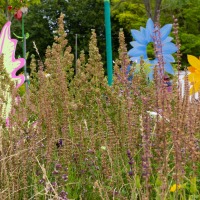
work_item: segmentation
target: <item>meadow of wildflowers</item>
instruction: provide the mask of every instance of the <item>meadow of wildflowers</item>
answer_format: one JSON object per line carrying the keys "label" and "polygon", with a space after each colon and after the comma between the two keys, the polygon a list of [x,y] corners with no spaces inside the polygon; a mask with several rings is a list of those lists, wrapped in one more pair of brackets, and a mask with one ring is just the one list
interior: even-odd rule
{"label": "meadow of wildflowers", "polygon": [[[194,98],[194,92],[199,92],[199,62],[197,58],[190,57],[188,67],[191,75],[185,77],[184,97],[182,93],[177,74],[172,76],[173,82],[172,90],[168,91],[162,77],[167,72],[172,72],[170,60],[166,60],[166,55],[162,55],[161,48],[165,39],[171,42],[167,35],[162,39],[159,23],[155,24],[155,37],[153,41],[158,45],[154,45],[156,63],[153,68],[144,58],[137,63],[130,61],[126,46],[123,31],[119,31],[119,58],[115,60],[114,73],[114,81],[112,86],[108,86],[102,61],[97,45],[95,30],[92,30],[89,46],[89,56],[87,60],[83,51],[77,61],[76,75],[73,69],[74,56],[68,43],[63,24],[63,14],[58,20],[59,27],[53,46],[47,48],[45,61],[38,60],[37,56],[32,56],[30,82],[29,88],[26,93],[15,90],[7,75],[3,66],[3,54],[0,58],[0,68],[1,73],[0,80],[1,94],[0,92],[1,106],[6,101],[3,92],[8,84],[13,88],[12,93],[13,98],[20,95],[20,102],[13,102],[9,120],[9,127],[1,118],[0,141],[0,199],[4,200],[38,200],[53,199],[65,200],[69,199],[96,200],[107,200],[111,199],[122,200],[171,200],[175,199],[186,200],[200,200],[200,101]],[[173,31],[175,44],[169,53],[177,51],[174,55],[176,62],[176,70],[181,67],[181,53],[179,49],[178,26],[177,20],[174,18]],[[150,69],[153,73],[151,81],[147,76]],[[193,89],[190,89],[189,83],[193,85]]]}

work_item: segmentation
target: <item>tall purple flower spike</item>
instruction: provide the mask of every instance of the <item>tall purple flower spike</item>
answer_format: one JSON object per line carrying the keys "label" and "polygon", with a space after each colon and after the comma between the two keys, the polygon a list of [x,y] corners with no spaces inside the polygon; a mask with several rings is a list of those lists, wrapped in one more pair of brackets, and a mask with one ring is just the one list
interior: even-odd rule
{"label": "tall purple flower spike", "polygon": [[[140,31],[136,30],[135,29],[131,30],[132,35],[135,41],[133,41],[130,43],[133,47],[133,48],[129,50],[128,54],[133,62],[140,63],[141,56],[143,57],[144,61],[150,64],[151,71],[149,74],[149,79],[152,80],[153,78],[153,70],[154,66],[158,63],[158,59],[156,58],[152,60],[149,59],[147,53],[147,45],[151,42],[155,43],[154,42],[155,32],[156,28],[154,26],[154,22],[150,19],[149,18],[146,24],[146,28],[142,27],[140,27]],[[174,71],[172,66],[171,63],[175,62],[175,58],[171,55],[176,52],[178,49],[175,44],[171,42],[174,39],[168,35],[170,34],[172,28],[172,24],[167,24],[160,29],[162,49],[162,54],[164,62],[164,70],[170,74],[174,75]]]}
{"label": "tall purple flower spike", "polygon": [[4,66],[11,79],[11,80],[16,81],[16,88],[18,88],[24,83],[25,79],[24,75],[16,75],[16,72],[20,69],[25,65],[25,59],[23,58],[15,59],[15,53],[17,42],[17,40],[15,39],[11,39],[10,30],[11,23],[9,20],[4,26],[0,34],[0,55],[3,54],[4,56]]}

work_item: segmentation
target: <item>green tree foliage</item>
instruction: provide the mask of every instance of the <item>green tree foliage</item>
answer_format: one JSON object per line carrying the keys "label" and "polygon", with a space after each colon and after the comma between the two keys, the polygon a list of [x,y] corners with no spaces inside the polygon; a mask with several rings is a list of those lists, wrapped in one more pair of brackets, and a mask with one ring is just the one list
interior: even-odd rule
{"label": "green tree foliage", "polygon": [[[40,54],[40,57],[43,58],[45,54],[47,46],[52,44],[54,39],[52,30],[51,30],[48,19],[46,15],[44,15],[44,9],[43,11],[44,5],[42,4],[37,4],[39,5],[30,6],[29,12],[28,13],[25,17],[24,19],[25,23],[25,33],[29,33],[29,37],[26,42],[26,48],[28,53],[29,51],[29,55],[36,54],[36,49],[35,51],[33,43],[34,41],[36,45]],[[21,21],[14,19],[12,22],[12,32],[19,36],[21,36],[22,35],[21,30],[22,32],[21,25]],[[17,55],[22,56],[22,40],[18,39],[17,51]],[[30,58],[29,56],[28,59],[28,63],[29,65]],[[15,36],[13,33],[13,37],[16,37]]]}
{"label": "green tree foliage", "polygon": [[190,0],[162,0],[162,4],[166,6],[166,7],[175,8],[180,8],[187,4],[188,3],[192,1]]}
{"label": "green tree foliage", "polygon": [[[69,43],[72,47],[74,53],[75,36],[77,33],[78,37],[78,53],[82,50],[88,53],[88,42],[90,38],[91,33],[91,29],[95,29],[98,36],[98,40],[102,43],[104,42],[104,11],[103,2],[99,0],[86,0],[81,2],[77,0],[71,0],[67,1],[63,0],[42,0],[40,5],[35,5],[30,7],[29,12],[25,18],[25,31],[30,33],[30,38],[28,42],[36,41],[36,44],[39,45],[38,48],[43,58],[47,44],[51,45],[52,43],[53,35],[56,36],[57,19],[62,11],[65,16],[64,20],[65,24],[65,31],[67,32],[68,36]],[[17,32],[20,34],[20,28]]]}
{"label": "green tree foliage", "polygon": [[139,0],[134,1],[132,0],[128,0],[124,1],[120,0],[113,0],[112,3],[112,7],[111,12],[112,10],[112,16],[119,21],[120,25],[122,26],[124,30],[130,32],[131,29],[134,28],[138,28],[146,23],[146,13],[144,4]]}
{"label": "green tree foliage", "polygon": [[[41,55],[41,57],[44,57],[47,44],[51,45],[53,37],[57,35],[56,31],[57,23],[57,19],[61,12],[65,15],[64,19],[65,31],[66,31],[68,40],[73,52],[75,52],[75,39],[76,33],[78,38],[77,47],[78,56],[83,49],[87,58],[89,49],[88,46],[91,34],[91,29],[95,29],[97,37],[98,45],[102,58],[103,63],[105,63],[105,39],[104,16],[104,5],[103,1],[99,0],[85,0],[80,2],[79,0],[42,0],[40,5],[30,6],[29,12],[25,18],[25,31],[29,33],[30,37],[27,41],[27,51],[34,52],[32,42],[35,41]],[[117,54],[118,44],[118,39],[119,23],[115,18],[112,22],[113,50],[115,55]],[[20,23],[15,20],[15,24],[13,24],[13,31],[20,35],[21,33]]]}
{"label": "green tree foliage", "polygon": [[183,55],[183,62],[185,63],[187,60],[187,54],[191,54],[196,56],[200,56],[200,23],[200,14],[199,16],[200,8],[200,0],[164,0],[163,5],[163,11],[162,19],[160,19],[164,22],[172,20],[172,16],[174,15],[178,20],[179,24],[179,33],[181,44],[181,51]]}
{"label": "green tree foliage", "polygon": [[[4,13],[5,16],[7,20],[11,20],[12,19],[12,15],[14,12],[22,7],[30,7],[32,5],[39,4],[40,2],[40,0],[22,0],[24,1],[18,0],[0,0],[0,5],[1,5],[0,9],[2,13]],[[9,8],[10,6],[10,10]]]}
{"label": "green tree foliage", "polygon": [[86,0],[79,2],[81,1],[75,0],[69,0],[68,4],[67,5],[65,14],[66,28],[69,32],[68,34],[69,36],[69,40],[71,44],[74,44],[75,38],[75,34],[78,34],[78,51],[85,50],[83,51],[88,52],[88,42],[90,39],[91,33],[91,29],[95,29],[96,30],[97,38],[101,47],[101,49],[104,48],[103,42],[104,38],[104,8],[103,1],[97,0]]}
{"label": "green tree foliage", "polygon": [[[95,29],[96,31],[99,49],[102,56],[102,60],[105,65],[105,39],[104,16],[104,6],[102,0],[51,0],[41,0],[41,4],[38,4],[39,0],[31,1],[24,1],[23,5],[18,2],[15,0],[9,2],[14,4],[17,2],[22,6],[28,4],[29,7],[29,11],[25,18],[25,32],[29,33],[30,37],[27,41],[27,50],[30,54],[35,53],[33,46],[33,41],[35,41],[42,58],[44,57],[47,46],[52,44],[53,38],[56,34],[57,19],[61,12],[65,14],[64,23],[69,43],[72,47],[72,52],[75,52],[75,39],[76,33],[78,38],[78,56],[83,49],[87,59],[88,51],[88,44],[91,33],[91,29]],[[186,54],[192,54],[199,57],[200,53],[199,47],[200,43],[200,25],[199,27],[200,18],[199,14],[200,10],[200,0],[161,0],[163,1],[153,0],[112,0],[111,3],[112,30],[113,58],[115,59],[117,55],[117,50],[119,45],[118,40],[118,33],[120,28],[123,28],[127,44],[133,39],[130,33],[131,29],[138,29],[142,26],[145,26],[147,20],[150,15],[154,18],[156,7],[160,7],[160,21],[161,25],[169,23],[173,23],[173,15],[178,19],[180,28],[179,30],[179,34],[182,46],[180,47],[183,54],[183,61],[186,61]],[[0,13],[0,27],[2,27],[6,20],[4,11],[6,1],[0,0],[1,4]],[[20,36],[21,34],[21,22],[14,19],[12,25],[12,32],[13,32]],[[18,42],[18,55],[22,54],[21,53],[20,41]],[[149,14],[148,11],[148,2],[150,6]],[[127,49],[131,49],[129,45]],[[158,5],[160,1],[161,5]]]}
{"label": "green tree foliage", "polygon": [[0,30],[1,30],[6,21],[6,19],[4,13],[0,11]]}
{"label": "green tree foliage", "polygon": [[98,37],[98,41],[104,40],[104,6],[103,1],[99,0],[86,0],[82,1],[78,0],[42,0],[42,7],[39,8],[43,14],[44,17],[48,20],[49,26],[52,32],[56,35],[57,19],[62,11],[65,16],[64,20],[65,24],[65,30],[68,35],[67,37],[71,46],[74,47],[75,41],[75,35],[78,34],[78,53],[82,50],[88,53],[88,44],[90,37],[91,33],[91,29],[95,29]]}
{"label": "green tree foliage", "polygon": [[147,15],[150,19],[151,17],[153,21],[157,21],[157,18],[161,7],[162,1],[163,0],[152,0],[154,1],[148,0],[143,0],[143,4],[144,3],[147,14]]}
{"label": "green tree foliage", "polygon": [[32,1],[28,0],[22,0],[24,1],[16,0],[0,0],[0,3],[1,7],[8,5],[13,5],[11,6],[16,7],[18,8],[22,6],[27,6],[29,7],[30,5],[39,4],[40,2],[40,0],[30,0]]}
{"label": "green tree foliage", "polygon": [[[129,0],[112,0],[112,14],[114,18],[118,20],[120,24],[125,30],[125,31],[130,33],[130,29],[139,29],[140,26],[145,26],[147,18],[151,17],[155,22],[156,18],[156,11],[158,7],[160,10],[160,21],[161,25],[169,23],[173,23],[173,16],[177,17],[179,24],[179,31],[180,41],[182,45],[181,47],[181,51],[183,55],[183,62],[187,62],[187,54],[191,54],[196,56],[200,56],[200,24],[199,26],[200,18],[199,14],[200,10],[200,0],[140,0],[135,0],[137,1]],[[132,40],[130,38],[129,42]]]}

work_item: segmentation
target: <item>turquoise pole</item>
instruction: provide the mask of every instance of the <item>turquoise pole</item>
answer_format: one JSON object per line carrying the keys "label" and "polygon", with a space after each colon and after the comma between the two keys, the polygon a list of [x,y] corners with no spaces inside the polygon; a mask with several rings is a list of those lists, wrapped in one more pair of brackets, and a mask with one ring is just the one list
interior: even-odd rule
{"label": "turquoise pole", "polygon": [[108,85],[111,86],[113,82],[113,65],[112,54],[112,50],[111,33],[111,28],[110,5],[110,0],[104,0],[104,6],[105,22],[106,38],[106,49],[107,65],[107,71],[108,81]]}

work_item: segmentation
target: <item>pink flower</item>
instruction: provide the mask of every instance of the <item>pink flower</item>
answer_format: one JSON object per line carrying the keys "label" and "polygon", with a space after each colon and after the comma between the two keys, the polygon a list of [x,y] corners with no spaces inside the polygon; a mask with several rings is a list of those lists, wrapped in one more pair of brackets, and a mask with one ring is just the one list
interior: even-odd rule
{"label": "pink flower", "polygon": [[24,13],[20,10],[17,10],[15,14],[14,13],[14,17],[18,20],[21,20],[22,19],[22,15]]}

